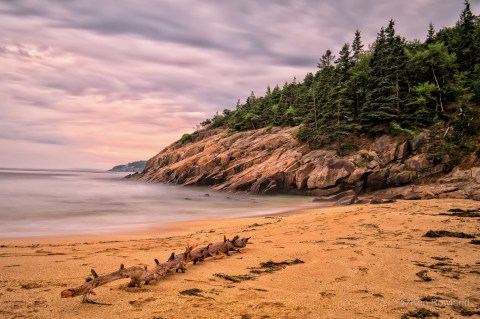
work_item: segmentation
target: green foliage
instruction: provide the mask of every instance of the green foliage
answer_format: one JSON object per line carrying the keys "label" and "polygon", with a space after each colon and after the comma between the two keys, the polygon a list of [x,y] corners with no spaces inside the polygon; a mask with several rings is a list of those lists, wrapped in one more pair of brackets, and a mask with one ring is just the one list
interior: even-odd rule
{"label": "green foliage", "polygon": [[[381,28],[374,43],[365,51],[360,31],[356,30],[352,44],[345,43],[337,57],[328,49],[320,58],[316,72],[308,73],[300,83],[295,79],[281,86],[267,87],[264,96],[256,96],[252,91],[244,102],[238,101],[235,110],[226,110],[201,123],[206,128],[227,127],[233,132],[267,127],[267,133],[273,127],[301,126],[295,137],[315,148],[330,147],[340,153],[347,151],[345,142],[359,135],[368,137],[383,134],[393,134],[411,137],[416,131],[441,125],[452,128],[445,137],[445,142],[469,146],[478,126],[480,94],[480,20],[472,12],[467,0],[456,26],[443,28],[436,32],[433,25],[429,24],[426,41],[407,41],[396,33],[394,20],[390,20],[387,26]],[[187,142],[191,139],[186,136],[181,140]]]}
{"label": "green foliage", "polygon": [[206,119],[199,124],[203,127],[205,127],[211,124],[212,122],[212,120],[210,119]]}
{"label": "green foliage", "polygon": [[414,131],[409,129],[403,128],[399,124],[395,122],[391,122],[390,124],[391,128],[391,132],[393,135],[397,135],[404,136],[408,138],[412,138],[415,136],[415,132]]}
{"label": "green foliage", "polygon": [[362,109],[362,125],[369,128],[372,135],[383,134],[388,132],[390,122],[395,121],[402,121],[408,115],[405,111],[405,98],[408,91],[408,84],[406,70],[405,66],[408,59],[405,52],[405,40],[395,33],[395,22],[391,19],[386,29],[382,28],[378,34],[374,47],[372,58],[370,62],[371,70],[368,80],[366,99]]}
{"label": "green foliage", "polygon": [[310,124],[311,125],[304,125],[300,127],[296,133],[296,138],[300,141],[309,144],[311,148],[315,149],[322,148],[327,142],[324,134],[321,132],[314,126]]}
{"label": "green foliage", "polygon": [[181,143],[184,144],[192,142],[197,138],[199,134],[198,131],[193,132],[195,133],[189,134],[187,133],[183,134],[180,140]]}
{"label": "green foliage", "polygon": [[480,113],[478,107],[462,102],[459,107],[459,111],[456,117],[456,120],[453,125],[456,139],[460,142],[463,141],[467,138],[473,136],[477,134],[480,127]]}

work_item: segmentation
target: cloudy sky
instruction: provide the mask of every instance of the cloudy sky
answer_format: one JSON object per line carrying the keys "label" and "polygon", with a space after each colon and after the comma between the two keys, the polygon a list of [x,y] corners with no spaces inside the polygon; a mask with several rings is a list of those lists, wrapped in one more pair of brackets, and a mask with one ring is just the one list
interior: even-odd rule
{"label": "cloudy sky", "polygon": [[[258,1],[254,0],[155,0],[130,1],[110,0],[1,0],[0,6],[0,167],[91,168],[109,168],[114,165],[151,157],[204,119],[225,108],[233,108],[238,98],[244,99],[252,90],[258,95],[264,93],[267,85],[282,84],[296,76],[300,81],[307,72],[314,71],[319,58],[328,47],[337,52],[343,43],[351,41],[356,28],[360,28],[365,43],[371,43],[380,27],[394,17],[398,32],[408,39],[425,38],[428,22],[433,22],[437,29],[455,24],[463,5],[463,0],[417,0],[413,1],[359,0],[291,0]],[[475,0],[471,4],[474,12],[478,14],[480,3]]]}

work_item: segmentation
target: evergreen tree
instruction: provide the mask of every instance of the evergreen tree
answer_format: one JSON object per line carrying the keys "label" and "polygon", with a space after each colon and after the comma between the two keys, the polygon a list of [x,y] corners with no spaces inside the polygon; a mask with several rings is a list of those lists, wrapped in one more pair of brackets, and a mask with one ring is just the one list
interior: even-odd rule
{"label": "evergreen tree", "polygon": [[429,28],[427,32],[427,37],[425,43],[426,44],[430,44],[434,42],[435,38],[435,31],[434,26],[430,21],[429,26]]}
{"label": "evergreen tree", "polygon": [[349,79],[350,75],[349,71],[352,66],[349,44],[345,43],[340,52],[339,57],[336,61],[336,67],[335,72],[331,75],[330,80],[331,90],[329,96],[329,100],[324,111],[322,128],[325,130],[325,133],[336,145],[337,154],[341,154],[341,146],[343,139],[360,127],[355,123],[354,106],[351,93],[349,86]]}
{"label": "evergreen tree", "polygon": [[374,45],[374,50],[371,62],[371,73],[369,79],[369,86],[365,104],[362,111],[363,125],[373,133],[384,133],[388,132],[391,122],[396,121],[401,121],[407,118],[408,114],[402,113],[403,95],[406,90],[406,76],[405,67],[407,59],[404,51],[405,45],[403,39],[395,34],[395,24],[393,20],[390,20],[388,27],[381,30]]}
{"label": "evergreen tree", "polygon": [[364,47],[361,40],[361,34],[359,30],[357,29],[355,33],[354,39],[352,43],[352,52],[353,52],[352,56],[352,60],[356,63],[359,59],[360,55],[363,51],[363,47]]}
{"label": "evergreen tree", "polygon": [[[378,131],[385,130],[385,121],[389,122],[395,118],[394,112],[392,111],[390,102],[392,86],[389,80],[386,76],[387,72],[386,66],[387,56],[387,49],[385,29],[382,27],[374,44],[372,57],[370,63],[371,72],[368,81],[366,101],[361,110],[361,115],[362,125],[369,131]],[[380,123],[380,128],[375,127]]]}
{"label": "evergreen tree", "polygon": [[321,57],[320,61],[317,65],[317,67],[321,70],[325,69],[326,68],[333,67],[333,63],[335,59],[335,57],[330,49],[328,49],[325,54]]}
{"label": "evergreen tree", "polygon": [[336,59],[329,49],[321,56],[316,73],[308,73],[302,81],[285,82],[282,88],[277,85],[272,89],[268,86],[264,97],[257,97],[252,91],[243,104],[238,100],[236,110],[227,110],[201,123],[207,128],[224,126],[236,130],[247,130],[270,126],[295,126],[301,124],[297,137],[315,148],[334,143],[339,154],[345,140],[358,134],[377,135],[427,127],[436,132],[447,129],[446,124],[451,129],[446,142],[471,147],[473,139],[480,124],[479,104],[480,98],[480,19],[471,12],[469,2],[465,0],[465,6],[456,25],[450,28],[443,28],[436,33],[433,24],[429,24],[426,41],[418,40],[407,42],[395,32],[395,23],[391,19],[386,28],[381,28],[374,43],[364,52],[360,31],[356,30],[352,45],[344,44]]}
{"label": "evergreen tree", "polygon": [[468,0],[465,0],[465,6],[460,16],[460,19],[457,23],[459,27],[459,33],[458,46],[456,54],[457,54],[459,70],[462,71],[467,71],[469,72],[473,70],[473,66],[479,61],[479,54],[477,46],[476,32],[475,27],[475,17],[470,9],[470,4]]}
{"label": "evergreen tree", "polygon": [[352,61],[352,57],[350,55],[350,47],[348,43],[345,43],[339,53],[339,56],[335,61],[337,69],[338,69],[343,77],[348,77],[348,72],[353,63]]}
{"label": "evergreen tree", "polygon": [[361,53],[357,62],[349,69],[350,77],[348,81],[348,85],[351,89],[353,97],[354,103],[354,116],[359,123],[360,113],[362,108],[365,102],[367,90],[367,85],[370,75],[371,70],[370,66],[370,62],[372,55],[371,53]]}

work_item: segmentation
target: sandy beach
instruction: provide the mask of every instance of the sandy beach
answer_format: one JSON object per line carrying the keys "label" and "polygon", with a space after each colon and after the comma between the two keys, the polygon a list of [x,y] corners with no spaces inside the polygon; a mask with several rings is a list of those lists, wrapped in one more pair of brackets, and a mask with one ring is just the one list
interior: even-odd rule
{"label": "sandy beach", "polygon": [[[443,237],[433,238],[423,236],[430,230],[444,230],[480,236],[480,218],[442,215],[452,208],[479,209],[480,203],[468,200],[430,200],[426,201],[398,201],[394,203],[312,209],[278,216],[200,221],[179,223],[141,233],[101,236],[34,238],[19,240],[0,240],[0,318],[286,318],[400,318],[409,312],[424,308],[439,314],[440,318],[461,318],[465,315],[480,313],[480,246],[473,244],[470,238]],[[164,277],[159,281],[137,288],[127,288],[127,278],[96,288],[97,295],[91,297],[100,304],[81,304],[81,298],[60,299],[60,291],[82,285],[93,267],[100,275],[114,271],[122,264],[154,266],[154,257],[165,261],[172,251],[182,252],[188,244],[204,244],[222,240],[224,234],[231,238],[236,234],[251,238],[251,243],[239,253],[220,259],[210,259],[196,265],[189,264],[187,272]]]}

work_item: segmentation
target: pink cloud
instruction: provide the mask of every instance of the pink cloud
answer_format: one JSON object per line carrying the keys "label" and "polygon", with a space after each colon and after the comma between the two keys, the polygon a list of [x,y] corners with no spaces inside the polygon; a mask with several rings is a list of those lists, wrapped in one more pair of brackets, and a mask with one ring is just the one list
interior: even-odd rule
{"label": "pink cloud", "polygon": [[[267,86],[281,85],[295,76],[300,81],[307,72],[315,71],[316,61],[327,48],[338,50],[344,41],[350,41],[356,28],[362,29],[365,42],[373,40],[378,29],[392,17],[397,19],[399,32],[409,38],[424,37],[429,21],[434,22],[438,27],[455,23],[462,6],[461,2],[427,0],[397,3],[374,0],[358,2],[279,1],[274,3],[253,1],[231,2],[205,1],[201,6],[191,0],[180,2],[158,1],[95,2],[91,1],[71,2],[46,1],[41,7],[34,0],[0,2],[0,17],[2,24],[0,31],[0,76],[2,83],[0,90],[0,166],[75,167],[109,168],[113,165],[148,158],[187,132],[204,119],[225,108],[233,108],[238,98],[244,99],[253,90],[259,95],[264,93]],[[479,4],[472,4],[475,10],[479,10]]]}

